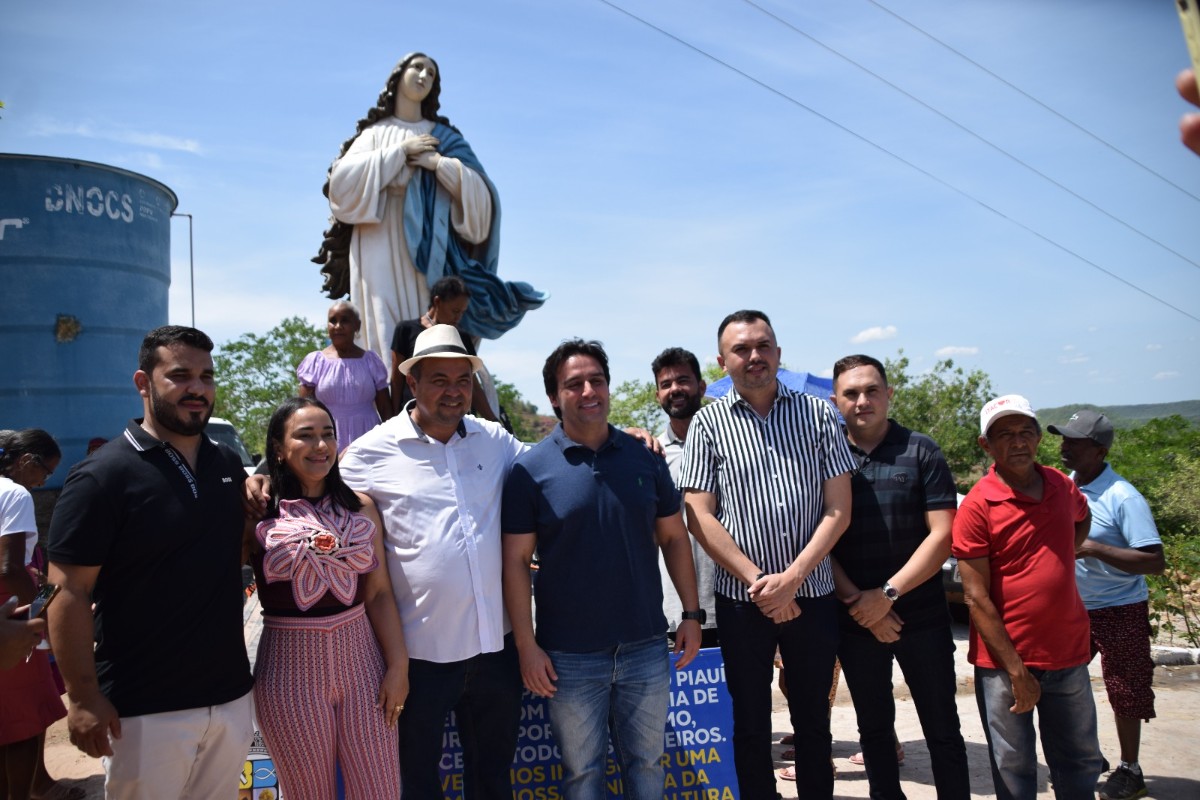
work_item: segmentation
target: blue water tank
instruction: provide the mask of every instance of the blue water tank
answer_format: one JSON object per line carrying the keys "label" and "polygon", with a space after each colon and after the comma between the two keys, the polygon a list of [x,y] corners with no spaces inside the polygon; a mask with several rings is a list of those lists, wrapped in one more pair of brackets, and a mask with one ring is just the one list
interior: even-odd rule
{"label": "blue water tank", "polygon": [[141,415],[141,401],[132,383],[140,342],[148,330],[167,323],[170,276],[170,218],[179,200],[165,185],[134,172],[95,163],[42,156],[0,154],[0,281],[3,312],[0,316],[0,339],[4,368],[0,370],[0,428],[44,428],[56,438],[63,452],[62,464],[46,488],[61,486],[69,466],[83,458],[90,438],[119,436],[129,418]]}

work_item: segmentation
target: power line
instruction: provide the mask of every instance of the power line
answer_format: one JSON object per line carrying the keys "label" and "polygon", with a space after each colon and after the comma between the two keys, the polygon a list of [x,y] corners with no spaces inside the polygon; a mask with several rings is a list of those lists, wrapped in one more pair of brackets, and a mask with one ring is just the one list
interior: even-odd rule
{"label": "power line", "polygon": [[865,72],[899,93],[953,125],[970,136],[1023,167],[1132,232],[1200,270],[1200,262],[1195,261],[1123,220],[1005,149],[884,77],[763,7],[752,0],[741,0],[746,4],[844,61]]}
{"label": "power line", "polygon": [[1112,151],[1191,198],[1200,201],[1200,197],[1122,150],[1024,90],[952,46],[895,12],[875,0],[865,0],[868,2],[975,67],[1029,100]]}
{"label": "power line", "polygon": [[821,119],[865,144],[889,156],[944,187],[965,198],[1058,249],[1158,303],[1196,322],[1200,322],[1200,318],[1180,308],[1125,279],[1014,218],[923,168],[873,141],[769,84],[691,43],[608,0],[596,0],[601,3],[647,27],[740,76],[767,91]]}

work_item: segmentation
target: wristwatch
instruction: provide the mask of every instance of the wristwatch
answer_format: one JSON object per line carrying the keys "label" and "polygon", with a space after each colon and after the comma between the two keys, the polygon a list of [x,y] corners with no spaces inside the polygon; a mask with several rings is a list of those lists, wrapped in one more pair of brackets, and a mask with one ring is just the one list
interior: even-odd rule
{"label": "wristwatch", "polygon": [[681,616],[681,621],[695,620],[702,626],[707,622],[707,613],[705,609],[701,609],[696,611],[684,611]]}
{"label": "wristwatch", "polygon": [[881,588],[885,597],[894,604],[900,596],[899,591],[888,582],[885,582]]}

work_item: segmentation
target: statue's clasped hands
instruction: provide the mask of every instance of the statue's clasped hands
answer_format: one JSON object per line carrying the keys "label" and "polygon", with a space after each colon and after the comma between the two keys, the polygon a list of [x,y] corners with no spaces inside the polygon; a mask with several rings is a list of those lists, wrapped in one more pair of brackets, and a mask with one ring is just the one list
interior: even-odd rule
{"label": "statue's clasped hands", "polygon": [[435,169],[440,156],[436,150],[440,140],[430,135],[424,134],[405,139],[401,146],[406,158],[406,163],[410,166],[431,170]]}

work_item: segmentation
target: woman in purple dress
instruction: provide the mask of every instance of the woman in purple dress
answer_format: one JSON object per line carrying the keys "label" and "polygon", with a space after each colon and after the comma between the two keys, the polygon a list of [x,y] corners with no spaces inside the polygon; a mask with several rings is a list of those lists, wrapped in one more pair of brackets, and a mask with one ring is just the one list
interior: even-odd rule
{"label": "woman in purple dress", "polygon": [[309,353],[298,366],[297,373],[300,383],[299,396],[317,398],[330,409],[335,421],[339,452],[364,433],[393,415],[388,390],[388,372],[378,355],[357,345],[354,340],[362,325],[357,309],[348,302],[338,301],[329,308],[327,330],[331,345],[322,350]]}

